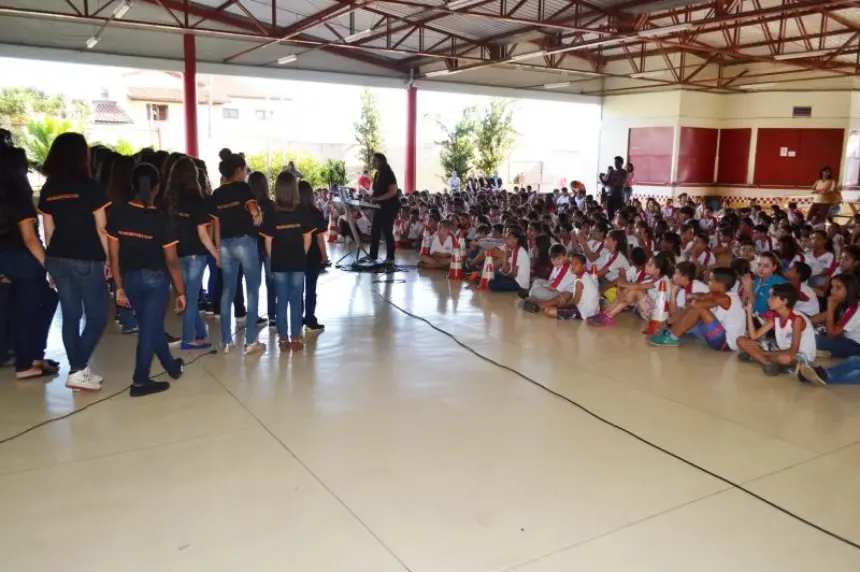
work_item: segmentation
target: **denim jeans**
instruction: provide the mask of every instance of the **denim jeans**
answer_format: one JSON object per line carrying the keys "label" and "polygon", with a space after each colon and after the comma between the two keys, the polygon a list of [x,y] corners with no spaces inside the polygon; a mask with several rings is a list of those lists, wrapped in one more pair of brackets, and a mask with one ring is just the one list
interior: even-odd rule
{"label": "denim jeans", "polygon": [[203,275],[207,262],[205,255],[192,255],[180,257],[180,261],[188,306],[182,318],[182,330],[181,341],[187,343],[206,339],[207,333],[205,325],[199,313],[197,301],[199,300],[202,285]]}
{"label": "denim jeans", "polygon": [[[285,338],[289,335],[295,338],[301,337],[302,313],[302,299],[304,280],[305,276],[304,272],[274,272],[273,276],[277,293],[277,330],[279,337]],[[289,309],[289,329],[287,325],[287,315],[288,305]]]}
{"label": "denim jeans", "polygon": [[258,317],[258,307],[260,283],[260,264],[256,239],[249,236],[222,239],[220,249],[223,284],[220,307],[221,311],[221,331],[223,343],[232,343],[233,339],[231,330],[230,311],[237,288],[239,287],[238,278],[240,267],[245,274],[247,293],[247,310],[245,336],[245,343],[249,344],[255,342],[257,337],[256,324]]}
{"label": "denim jeans", "polygon": [[276,321],[276,289],[273,276],[271,269],[271,261],[265,253],[260,253],[261,264],[263,267],[266,287],[267,289],[267,314],[269,321]]}
{"label": "denim jeans", "polygon": [[852,356],[830,368],[826,368],[828,375],[827,384],[860,384],[860,356]]}
{"label": "denim jeans", "polygon": [[816,336],[816,343],[818,351],[829,351],[832,357],[841,358],[846,358],[860,355],[860,344],[846,337],[844,334],[837,337],[830,337],[820,334]]}
{"label": "denim jeans", "polygon": [[[13,281],[7,292],[7,319],[0,327],[7,328],[10,323],[13,327],[6,331],[11,333],[11,338],[0,346],[12,345],[16,352],[16,370],[23,371],[30,369],[34,361],[43,359],[49,330],[58,304],[57,294],[48,285],[45,270],[27,250],[18,252],[0,252],[0,273]],[[7,353],[0,353],[0,358],[5,358]]]}
{"label": "denim jeans", "polygon": [[490,290],[504,292],[519,291],[521,288],[519,284],[514,277],[504,275],[497,273],[493,279],[489,281],[488,285]]}
{"label": "denim jeans", "polygon": [[310,266],[306,269],[305,276],[304,307],[304,313],[303,324],[316,325],[318,322],[315,312],[317,303],[317,285],[321,267],[319,266]]}
{"label": "denim jeans", "polygon": [[164,323],[166,308],[170,295],[170,278],[165,270],[133,270],[123,275],[124,290],[138,319],[139,330],[135,364],[132,380],[135,385],[147,384],[150,380],[150,370],[153,358],[157,356],[163,368],[173,376],[178,376],[181,364],[171,354],[164,331]]}
{"label": "denim jeans", "polygon": [[205,302],[215,305],[220,304],[220,297],[216,297],[216,294],[219,289],[217,284],[220,273],[220,271],[213,256],[207,254],[207,266],[209,273],[206,290]]}
{"label": "denim jeans", "polygon": [[[134,313],[131,309],[116,305],[116,312],[122,332],[131,332],[137,330],[138,326]],[[110,280],[108,286],[111,293],[115,295],[115,284],[114,280]]]}
{"label": "denim jeans", "polygon": [[[62,337],[71,371],[85,369],[103,333],[107,320],[106,283],[104,273],[104,262],[50,257],[46,261],[46,268],[54,280],[56,285],[62,317]],[[85,324],[81,332],[80,323],[85,316]]]}

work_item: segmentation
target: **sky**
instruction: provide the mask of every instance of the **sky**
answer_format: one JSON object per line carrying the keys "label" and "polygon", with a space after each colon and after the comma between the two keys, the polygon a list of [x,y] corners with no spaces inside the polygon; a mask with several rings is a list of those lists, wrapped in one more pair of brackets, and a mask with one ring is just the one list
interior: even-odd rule
{"label": "sky", "polygon": [[[512,101],[514,112],[514,125],[517,135],[511,161],[517,167],[542,162],[544,171],[552,171],[554,180],[562,176],[568,179],[594,180],[597,170],[597,153],[600,118],[599,106],[594,105],[540,100],[518,99]],[[318,143],[354,143],[353,123],[359,119],[361,86],[255,78],[243,78],[245,82],[258,89],[292,99],[290,107],[294,112],[289,122],[292,137]],[[103,90],[122,84],[122,74],[130,71],[124,68],[4,58],[0,58],[0,87],[27,86],[86,100],[101,99]],[[469,94],[419,91],[417,143],[429,148],[442,137],[437,120],[452,126],[467,107],[474,105],[481,107],[490,101],[490,97]],[[405,143],[406,89],[372,88],[381,116],[383,135],[388,146],[400,147]]]}

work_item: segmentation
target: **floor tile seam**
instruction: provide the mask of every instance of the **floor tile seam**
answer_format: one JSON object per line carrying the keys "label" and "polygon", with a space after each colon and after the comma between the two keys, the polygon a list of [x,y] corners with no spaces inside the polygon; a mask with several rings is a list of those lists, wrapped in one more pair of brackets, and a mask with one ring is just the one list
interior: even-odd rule
{"label": "floor tile seam", "polygon": [[279,446],[284,452],[295,460],[311,478],[315,481],[369,534],[375,539],[378,544],[408,572],[412,570],[404,561],[361,517],[316,473],[282,440],[235,395],[210,372],[206,370],[209,375],[230,394],[237,403],[250,415],[254,418],[257,423]]}
{"label": "floor tile seam", "polygon": [[788,466],[771,472],[767,474],[755,477],[742,483],[744,485],[753,485],[760,481],[777,475],[781,473],[795,469],[799,467],[822,459],[829,456],[837,454],[842,451],[860,444],[860,440],[847,444],[843,445],[832,450],[824,452],[819,452],[813,457],[792,464]]}
{"label": "floor tile seam", "polygon": [[636,526],[708,499],[720,495],[736,490],[734,487],[727,486],[726,487],[681,503],[640,518],[617,527],[580,540],[573,543],[523,562],[519,563],[500,571],[501,572],[515,572],[516,570],[553,556],[584,545]]}
{"label": "floor tile seam", "polygon": [[207,439],[227,436],[253,430],[258,429],[258,425],[251,426],[229,429],[231,430],[218,431],[205,435],[201,435],[173,440],[119,451],[49,464],[38,467],[16,470],[9,472],[0,472],[0,480],[6,477],[26,473],[52,469],[76,464],[105,459],[112,457],[123,455],[165,447],[173,446]]}

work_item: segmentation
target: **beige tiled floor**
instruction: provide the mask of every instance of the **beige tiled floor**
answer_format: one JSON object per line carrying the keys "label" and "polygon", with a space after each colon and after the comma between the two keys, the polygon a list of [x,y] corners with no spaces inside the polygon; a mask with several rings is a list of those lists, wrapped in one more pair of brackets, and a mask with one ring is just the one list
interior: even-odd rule
{"label": "beige tiled floor", "polygon": [[[604,417],[839,534],[860,543],[860,388],[814,389],[787,378],[765,378],[754,368],[698,347],[661,350],[648,347],[628,316],[614,330],[594,330],[579,323],[555,322],[519,311],[515,297],[477,292],[434,275],[396,274],[394,283],[376,285],[377,276],[333,272],[322,278],[320,316],[329,329],[309,342],[303,355],[279,355],[275,348],[249,360],[237,355],[203,357],[167,393],[135,401],[122,395],[0,446],[0,568],[16,571],[311,571],[520,572],[713,571],[860,571],[860,552],[812,529],[716,479],[609,426],[528,381],[479,359],[425,324],[388,305],[381,296],[447,330],[480,353],[513,368]],[[107,378],[101,395],[72,394],[61,379],[19,384],[0,371],[0,439],[122,389],[128,382],[135,341],[109,330],[92,365]],[[63,357],[56,331],[51,338],[51,356]]]}

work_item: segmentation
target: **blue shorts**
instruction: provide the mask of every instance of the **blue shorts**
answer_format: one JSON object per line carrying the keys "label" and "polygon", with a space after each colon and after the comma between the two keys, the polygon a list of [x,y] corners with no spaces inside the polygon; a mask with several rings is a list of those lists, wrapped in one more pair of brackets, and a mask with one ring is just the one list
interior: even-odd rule
{"label": "blue shorts", "polygon": [[704,339],[711,348],[720,351],[728,351],[729,349],[727,342],[726,333],[724,327],[718,320],[715,319],[709,324],[700,321],[689,333],[699,338]]}

